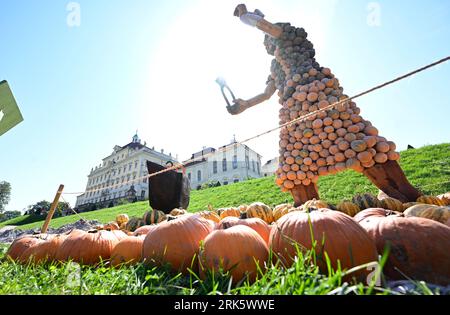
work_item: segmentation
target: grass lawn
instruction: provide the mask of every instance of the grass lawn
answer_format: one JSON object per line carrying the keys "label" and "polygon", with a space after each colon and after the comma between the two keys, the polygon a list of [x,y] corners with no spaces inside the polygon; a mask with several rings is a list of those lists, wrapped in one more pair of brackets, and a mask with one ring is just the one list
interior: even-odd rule
{"label": "grass lawn", "polygon": [[[12,294],[19,295],[108,295],[112,294],[129,295],[163,295],[167,294],[174,295],[182,294],[187,295],[223,294],[240,295],[312,295],[345,294],[370,295],[374,294],[389,295],[400,294],[391,290],[375,286],[375,281],[371,283],[356,283],[350,284],[343,281],[344,272],[331,270],[326,274],[321,274],[317,266],[311,263],[312,252],[300,255],[298,260],[289,268],[282,268],[278,265],[270,264],[265,273],[260,275],[258,280],[253,283],[242,281],[236,285],[231,284],[229,274],[221,272],[204,280],[200,279],[195,272],[191,271],[188,275],[177,274],[170,272],[168,266],[159,268],[147,266],[141,263],[133,266],[123,266],[119,268],[112,268],[106,263],[96,267],[81,266],[70,262],[47,265],[20,265],[2,257],[6,251],[6,246],[0,246],[0,295]],[[417,283],[418,287],[410,294],[439,294],[439,291],[432,291],[424,283]]]}
{"label": "grass lawn", "polygon": [[[207,209],[209,204],[215,208],[235,206],[260,201],[272,206],[278,204],[286,202],[293,202],[290,194],[282,193],[274,181],[274,177],[251,180],[235,184],[191,192],[191,199],[188,211],[194,212]],[[401,152],[401,163],[406,175],[412,184],[420,189],[423,193],[435,195],[450,191],[450,143],[427,146],[420,148]],[[378,190],[366,177],[354,171],[350,170],[332,176],[322,177],[319,182],[319,190],[322,199],[335,204],[345,199],[351,199],[355,194],[369,192],[377,194]],[[80,214],[85,219],[98,220],[104,223],[114,220],[116,215],[120,213],[126,213],[130,216],[136,216],[141,217],[149,207],[148,201],[141,202],[88,212]],[[20,229],[28,229],[42,227],[43,221],[31,223],[26,221],[31,219],[26,216],[22,216],[0,224],[0,228],[6,225],[20,225]],[[51,221],[50,227],[57,227],[80,220],[80,216],[72,215],[60,218],[56,218]]]}

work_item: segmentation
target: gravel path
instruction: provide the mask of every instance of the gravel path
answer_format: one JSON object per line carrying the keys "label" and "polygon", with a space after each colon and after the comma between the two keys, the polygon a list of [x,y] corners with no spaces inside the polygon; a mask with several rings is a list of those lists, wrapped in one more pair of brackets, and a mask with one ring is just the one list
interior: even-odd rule
{"label": "gravel path", "polygon": [[[14,226],[6,226],[0,230],[0,243],[10,243],[14,241],[14,239],[26,234],[35,234],[40,233],[40,228],[33,229],[27,230],[22,230]],[[47,233],[54,234],[64,233],[74,229],[89,230],[94,228],[97,225],[102,224],[98,221],[94,220],[81,220],[71,224],[65,225],[61,227],[57,228],[49,228]]]}

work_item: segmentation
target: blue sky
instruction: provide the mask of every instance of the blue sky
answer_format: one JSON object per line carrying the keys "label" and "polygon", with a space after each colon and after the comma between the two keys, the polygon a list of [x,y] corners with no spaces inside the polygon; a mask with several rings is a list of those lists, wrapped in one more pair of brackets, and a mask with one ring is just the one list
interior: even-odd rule
{"label": "blue sky", "polygon": [[[227,143],[234,134],[241,140],[277,125],[278,105],[276,97],[236,117],[226,114],[222,97],[214,80],[222,74],[238,97],[249,98],[262,91],[270,68],[270,57],[266,55],[262,42],[263,34],[240,23],[232,14],[237,1],[137,1],[101,0],[77,1],[81,10],[80,27],[69,27],[67,23],[67,1],[57,0],[27,1],[0,0],[0,28],[2,32],[0,63],[0,80],[8,80],[24,116],[24,122],[0,137],[0,179],[12,183],[12,197],[7,210],[22,210],[28,205],[43,199],[51,200],[59,184],[64,183],[66,192],[83,191],[91,168],[112,152],[114,146],[128,143],[136,129],[148,145],[179,155],[180,159],[185,159],[204,146],[216,147]],[[353,94],[450,54],[450,1],[403,1],[325,0],[321,1],[255,0],[245,2],[250,9],[260,8],[271,22],[288,21],[307,30],[316,49],[318,63],[332,69],[349,95]],[[409,144],[416,146],[450,141],[450,95],[447,90],[450,85],[450,64],[445,64],[358,100],[363,116],[373,122],[383,135],[403,149]],[[277,133],[247,144],[268,160],[277,155]],[[64,196],[73,204],[74,196]]]}

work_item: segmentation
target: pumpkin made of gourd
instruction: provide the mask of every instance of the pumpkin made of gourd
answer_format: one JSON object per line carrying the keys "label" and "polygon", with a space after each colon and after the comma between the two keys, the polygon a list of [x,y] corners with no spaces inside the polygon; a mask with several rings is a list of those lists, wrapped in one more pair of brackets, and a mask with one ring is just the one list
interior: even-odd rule
{"label": "pumpkin made of gourd", "polygon": [[146,233],[142,235],[138,235],[128,236],[120,240],[115,246],[112,252],[110,261],[112,266],[130,265],[135,264],[141,261],[142,255],[142,250],[144,238],[146,237]]}
{"label": "pumpkin made of gourd", "polygon": [[116,221],[119,226],[120,226],[124,223],[128,222],[129,218],[130,217],[126,214],[118,214],[116,217]]}
{"label": "pumpkin made of gourd", "polygon": [[356,204],[350,201],[342,201],[336,206],[337,210],[346,214],[353,217],[354,216],[360,211],[361,211],[360,207]]}
{"label": "pumpkin made of gourd", "polygon": [[166,220],[166,214],[163,212],[162,211],[153,209],[153,210],[146,211],[143,216],[143,219],[144,225],[157,224],[165,220]]}
{"label": "pumpkin made of gourd", "polygon": [[33,235],[27,234],[15,239],[9,247],[5,257],[9,257],[11,259],[16,260],[20,259],[21,255],[28,249],[35,245],[35,244],[43,242],[52,236],[48,234],[39,234]]}
{"label": "pumpkin made of gourd", "polygon": [[405,217],[418,217],[430,219],[444,224],[450,227],[450,207],[444,207],[428,204],[420,204],[411,207],[405,210],[404,213]]}
{"label": "pumpkin made of gourd", "polygon": [[200,242],[204,240],[208,234],[212,232],[215,227],[215,223],[198,215],[192,215],[190,216],[181,216],[175,220],[162,222],[156,226],[154,230],[147,234],[143,243],[142,258],[146,264],[161,266],[169,265],[173,271],[187,273],[190,267],[193,271],[197,270],[197,259],[193,259],[198,256]]}
{"label": "pumpkin made of gourd", "polygon": [[235,217],[230,216],[223,219],[217,224],[216,229],[226,229],[238,225],[244,225],[249,227],[256,231],[264,240],[268,245],[270,235],[271,227],[263,220],[259,218],[254,218],[242,219]]}
{"label": "pumpkin made of gourd", "polygon": [[400,212],[402,212],[404,209],[403,203],[397,199],[389,197],[382,199],[381,202],[382,208]]}
{"label": "pumpkin made of gourd", "polygon": [[[335,211],[327,209],[319,209],[310,213],[302,212],[292,212],[284,216],[275,223],[270,236],[270,244],[275,256],[279,258],[286,266],[290,266],[294,261],[297,254],[297,249],[304,251],[315,250],[316,256],[316,263],[322,273],[328,273],[327,263],[324,253],[328,255],[332,268],[336,270],[339,263],[342,269],[349,269],[370,262],[377,261],[377,251],[374,243],[365,230],[349,216],[339,211]],[[350,280],[353,276],[361,280],[365,281],[368,274],[368,270],[360,270],[350,275]],[[316,246],[312,247],[315,241]]]}
{"label": "pumpkin made of gourd", "polygon": [[274,221],[276,221],[288,213],[289,213],[290,208],[291,209],[295,207],[291,204],[285,203],[286,204],[281,204],[274,207],[272,211]]}
{"label": "pumpkin made of gourd", "polygon": [[[424,281],[435,284],[446,285],[450,284],[450,270],[448,262],[450,261],[450,227],[438,222],[424,218],[414,217],[406,217],[398,215],[382,215],[380,210],[374,216],[366,215],[364,219],[359,223],[369,234],[371,238],[375,241],[377,249],[379,255],[383,255],[386,248],[389,248],[389,255],[382,272],[391,280],[397,280],[410,279],[416,281]],[[357,216],[362,214],[362,210]]]}
{"label": "pumpkin made of gourd", "polygon": [[57,252],[63,242],[67,237],[69,233],[64,233],[66,234],[48,235],[42,242],[38,242],[24,251],[18,260],[23,263],[44,263],[51,262],[55,261]]}
{"label": "pumpkin made of gourd", "polygon": [[240,210],[238,208],[230,207],[231,208],[226,208],[220,209],[223,211],[220,211],[220,218],[223,219],[227,217],[235,217],[239,218],[241,214]]}
{"label": "pumpkin made of gourd", "polygon": [[200,211],[195,213],[194,215],[203,217],[204,218],[212,221],[216,223],[220,222],[220,220],[221,220],[219,216],[216,212],[210,211],[204,210],[206,211]]}
{"label": "pumpkin made of gourd", "polygon": [[187,214],[187,211],[183,209],[180,209],[176,208],[172,210],[169,214],[173,216],[177,216]]}
{"label": "pumpkin made of gourd", "polygon": [[371,208],[382,208],[382,204],[380,200],[379,200],[373,195],[369,193],[364,193],[366,194],[361,194],[357,195],[352,198],[352,202],[356,204],[360,207],[361,210]]}
{"label": "pumpkin made of gourd", "polygon": [[417,202],[423,203],[426,204],[431,204],[439,206],[445,206],[445,205],[444,201],[437,197],[433,196],[428,196],[424,195],[417,198]]}
{"label": "pumpkin made of gourd", "polygon": [[[225,229],[214,230],[205,238],[204,243],[199,255],[199,271],[201,279],[205,279],[207,275],[207,271],[214,273],[222,270],[231,274],[233,283],[236,283],[246,278],[253,282],[258,276],[258,270],[264,271],[264,265],[268,258],[269,254],[269,250],[267,244],[257,232],[248,226],[240,225],[236,225]],[[231,251],[229,244],[233,244]]]}
{"label": "pumpkin made of gourd", "polygon": [[117,243],[122,239],[128,237],[123,231],[117,230],[110,231],[104,230],[93,230],[89,231],[73,230],[62,243],[59,248],[56,255],[56,260],[63,261],[73,260],[75,262],[87,265],[96,265],[102,261],[110,259],[112,251]]}
{"label": "pumpkin made of gourd", "polygon": [[274,220],[272,210],[269,206],[261,202],[255,202],[251,204],[247,207],[246,213],[246,217],[249,218],[259,218],[265,221],[266,223],[271,224]]}

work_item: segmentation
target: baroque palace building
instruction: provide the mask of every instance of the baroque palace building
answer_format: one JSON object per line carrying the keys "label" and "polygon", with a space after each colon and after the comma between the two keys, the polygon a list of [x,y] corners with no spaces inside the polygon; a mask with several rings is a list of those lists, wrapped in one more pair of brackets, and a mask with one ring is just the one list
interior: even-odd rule
{"label": "baroque palace building", "polygon": [[185,164],[186,172],[191,184],[191,189],[199,189],[206,185],[213,186],[226,185],[243,181],[253,178],[257,178],[262,177],[261,166],[261,155],[256,152],[247,146],[239,143],[234,138],[231,143],[223,146],[216,149],[211,147],[205,148],[201,151],[194,153],[188,163]]}
{"label": "baroque palace building", "polygon": [[135,201],[148,199],[148,184],[147,179],[138,179],[148,174],[146,162],[148,160],[161,165],[165,165],[168,161],[177,162],[177,159],[170,154],[165,154],[163,148],[160,153],[153,148],[146,147],[146,143],[142,144],[137,134],[133,136],[132,141],[124,146],[115,146],[112,153],[102,160],[102,164],[91,169],[88,179],[85,192],[81,195],[77,197],[75,209],[79,211],[85,211],[114,206],[121,200]]}

